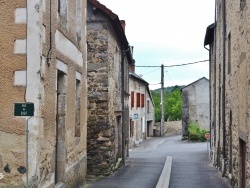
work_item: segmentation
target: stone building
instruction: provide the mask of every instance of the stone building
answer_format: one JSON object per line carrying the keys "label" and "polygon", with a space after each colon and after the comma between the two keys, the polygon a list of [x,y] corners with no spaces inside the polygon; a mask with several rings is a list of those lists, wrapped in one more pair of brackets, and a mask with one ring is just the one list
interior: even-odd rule
{"label": "stone building", "polygon": [[183,102],[182,109],[182,136],[187,138],[188,134],[187,127],[188,129],[188,124],[193,122],[198,124],[199,127],[208,131],[210,126],[209,121],[210,119],[209,114],[210,110],[209,109],[209,81],[207,78],[203,77],[190,84],[186,86],[181,89],[182,93],[182,98]]}
{"label": "stone building", "polygon": [[89,177],[99,175],[108,175],[119,166],[120,160],[124,163],[126,158],[128,155],[128,136],[129,114],[129,66],[133,61],[130,47],[125,34],[125,22],[119,20],[119,17],[106,7],[95,0],[88,0],[87,11],[87,32],[88,54],[88,144],[88,173]]}
{"label": "stone building", "polygon": [[[87,119],[87,67],[86,62],[87,58],[86,39],[86,0],[71,1],[67,0],[34,0],[30,1],[22,0],[0,1],[1,32],[0,37],[0,102],[2,109],[0,116],[0,172],[5,176],[0,181],[0,187],[25,187],[28,183],[30,187],[50,187],[61,186],[72,187],[79,186],[85,178],[87,165],[86,147]],[[22,116],[14,116],[14,103],[34,103],[34,116],[30,117]],[[26,145],[25,126],[28,121],[28,149]],[[28,155],[28,164],[25,163]]]}
{"label": "stone building", "polygon": [[135,75],[134,68],[132,68],[133,71],[130,72],[129,82],[130,94],[130,118],[129,137],[130,147],[131,149],[134,145],[138,145],[141,142],[148,137],[153,136],[154,119],[155,117],[154,108],[154,104],[149,88],[148,83],[143,79],[136,74]]}
{"label": "stone building", "polygon": [[250,2],[245,0],[235,1],[217,0],[216,7],[215,24],[208,26],[203,46],[209,50],[210,60],[210,93],[211,99],[210,103],[211,111],[211,119],[210,123],[211,129],[211,150],[210,155],[214,165],[218,167],[223,176],[227,177],[233,187],[250,187],[250,143],[249,139],[250,127],[249,125],[250,121],[249,117],[250,111],[249,104],[250,90],[250,69],[249,65],[250,55],[248,52],[250,51],[250,18]]}

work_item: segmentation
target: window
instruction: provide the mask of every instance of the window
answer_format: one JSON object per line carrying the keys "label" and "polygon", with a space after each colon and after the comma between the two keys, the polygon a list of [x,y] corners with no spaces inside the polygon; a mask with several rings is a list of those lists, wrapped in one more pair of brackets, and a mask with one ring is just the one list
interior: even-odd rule
{"label": "window", "polygon": [[80,137],[80,106],[81,92],[80,81],[78,80],[76,80],[76,96],[75,101],[76,99],[75,104],[75,137]]}
{"label": "window", "polygon": [[135,107],[134,106],[134,92],[132,90],[131,95],[131,108]]}
{"label": "window", "polygon": [[140,99],[140,95],[141,97],[140,93],[137,93],[137,106],[135,107],[140,107],[141,100]]}
{"label": "window", "polygon": [[81,35],[82,23],[82,11],[81,6],[82,8],[81,2],[83,1],[79,0],[76,0],[76,38],[78,43],[80,43],[81,39]]}
{"label": "window", "polygon": [[240,9],[243,10],[246,4],[246,0],[240,0]]}
{"label": "window", "polygon": [[58,0],[58,14],[59,12],[61,22],[63,26],[66,26],[67,24],[67,15],[68,3],[67,1],[69,0]]}
{"label": "window", "polygon": [[133,137],[134,135],[134,123],[130,118],[130,137]]}
{"label": "window", "polygon": [[141,107],[143,108],[145,106],[144,102],[145,98],[144,100],[144,94],[141,94]]}
{"label": "window", "polygon": [[147,100],[147,113],[149,113],[149,100]]}

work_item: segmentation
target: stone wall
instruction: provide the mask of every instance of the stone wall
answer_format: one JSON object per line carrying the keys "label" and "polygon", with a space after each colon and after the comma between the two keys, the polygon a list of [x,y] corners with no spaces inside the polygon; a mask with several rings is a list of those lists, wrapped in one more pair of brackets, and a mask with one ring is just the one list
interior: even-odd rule
{"label": "stone wall", "polygon": [[[182,133],[182,121],[168,121],[164,123],[165,125],[165,131],[164,135],[166,136],[181,135]],[[156,122],[155,125],[157,128],[157,130],[156,135],[153,136],[159,136],[160,130],[160,122]]]}
{"label": "stone wall", "polygon": [[[247,53],[250,49],[248,41],[250,40],[249,33],[250,32],[249,21],[250,9],[249,11],[250,2],[246,1],[226,1],[226,30],[224,30],[223,23],[223,12],[224,8],[222,0],[216,2],[217,8],[217,12],[216,35],[214,44],[210,45],[212,49],[210,54],[211,56],[210,68],[211,78],[211,115],[211,158],[215,166],[217,166],[224,176],[226,176],[234,187],[242,187],[245,178],[245,187],[250,187],[250,176],[249,145],[249,119],[248,114],[250,113],[249,102],[249,74],[250,70],[248,64],[250,57],[248,53]],[[244,147],[245,144],[246,150],[245,161],[243,161],[242,151]],[[242,171],[244,165],[246,169],[246,177],[242,178]],[[223,48],[224,40],[225,42],[225,55]],[[225,83],[223,83],[223,78],[225,78]]]}
{"label": "stone wall", "polygon": [[[90,3],[88,6],[88,24],[87,28],[88,52],[88,126],[88,175],[108,175],[118,167],[116,164],[118,159],[122,157],[122,104],[121,91],[122,93],[121,84],[122,80],[121,75],[122,49],[113,27],[107,18],[100,12],[93,12],[93,8]],[[125,108],[124,113],[124,122],[127,123],[127,112]],[[125,97],[125,104],[127,104],[126,99]]]}
{"label": "stone wall", "polygon": [[165,122],[165,134],[164,134],[165,136],[180,135],[182,134],[182,121],[168,121],[170,122]]}
{"label": "stone wall", "polygon": [[183,137],[187,137],[188,135],[188,131],[189,115],[189,110],[188,95],[188,91],[182,91],[182,102],[183,100],[182,105],[183,103],[182,108],[182,135]]}

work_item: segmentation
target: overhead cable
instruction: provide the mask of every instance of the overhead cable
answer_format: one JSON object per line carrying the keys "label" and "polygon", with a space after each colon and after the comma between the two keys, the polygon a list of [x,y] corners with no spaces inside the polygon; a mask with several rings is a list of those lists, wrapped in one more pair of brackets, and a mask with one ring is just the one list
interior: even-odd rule
{"label": "overhead cable", "polygon": [[[164,64],[164,67],[171,67],[184,66],[194,64],[205,62],[210,61],[208,60],[203,60],[201,61],[194,62],[190,63],[187,63],[175,65],[171,65],[165,66]],[[160,66],[134,66],[137,67],[162,67]]]}

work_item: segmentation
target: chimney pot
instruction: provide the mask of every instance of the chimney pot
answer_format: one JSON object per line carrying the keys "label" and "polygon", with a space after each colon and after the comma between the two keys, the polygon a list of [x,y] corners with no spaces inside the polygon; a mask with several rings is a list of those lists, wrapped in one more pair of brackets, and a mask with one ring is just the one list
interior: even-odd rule
{"label": "chimney pot", "polygon": [[121,20],[120,22],[124,32],[125,32],[125,27],[126,25],[125,20]]}

